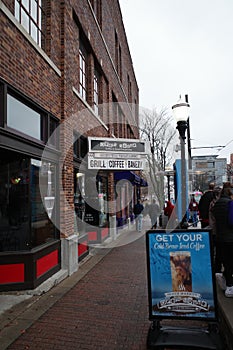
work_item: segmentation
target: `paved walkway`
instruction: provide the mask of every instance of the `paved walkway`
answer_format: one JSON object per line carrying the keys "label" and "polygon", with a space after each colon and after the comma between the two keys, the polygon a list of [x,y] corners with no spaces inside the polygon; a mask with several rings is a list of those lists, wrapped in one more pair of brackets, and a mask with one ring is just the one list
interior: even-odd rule
{"label": "paved walkway", "polygon": [[[4,313],[4,322],[0,336],[0,349],[36,349],[54,349],[58,350],[85,349],[117,350],[122,349],[146,349],[146,342],[147,334],[150,324],[148,320],[146,263],[145,236],[144,234],[134,242],[136,232],[131,232],[127,239],[133,243],[122,244],[126,242],[119,239],[120,246],[113,249],[96,249],[96,255],[92,257],[80,267],[79,271],[62,282],[44,295],[35,297],[24,301],[24,305],[21,304],[13,308],[13,317],[9,311],[8,320]],[[12,344],[8,345],[13,340]]]}
{"label": "paved walkway", "polygon": [[0,315],[0,350],[34,350],[44,350],[49,349],[61,350],[74,349],[117,350],[121,349],[136,350],[146,350],[147,333],[151,324],[148,318],[147,274],[146,265],[145,231],[149,229],[149,220],[144,220],[144,232],[138,233],[134,231],[125,232],[111,245],[107,244],[105,248],[95,248],[92,256],[88,257],[85,262],[81,263],[79,270],[71,276],[67,278],[45,294],[27,299]]}

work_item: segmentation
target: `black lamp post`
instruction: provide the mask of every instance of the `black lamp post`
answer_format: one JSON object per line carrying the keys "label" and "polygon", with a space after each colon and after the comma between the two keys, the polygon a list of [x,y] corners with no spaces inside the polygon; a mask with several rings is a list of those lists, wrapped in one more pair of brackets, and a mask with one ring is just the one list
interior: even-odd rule
{"label": "black lamp post", "polygon": [[172,106],[173,114],[177,122],[177,128],[179,132],[181,148],[181,192],[182,204],[181,208],[182,218],[182,222],[187,220],[186,219],[186,214],[188,205],[187,204],[187,170],[186,166],[185,147],[185,142],[186,136],[185,136],[188,125],[187,122],[189,115],[189,111],[190,105],[186,102],[182,101],[181,97],[181,95],[179,100],[176,104]]}

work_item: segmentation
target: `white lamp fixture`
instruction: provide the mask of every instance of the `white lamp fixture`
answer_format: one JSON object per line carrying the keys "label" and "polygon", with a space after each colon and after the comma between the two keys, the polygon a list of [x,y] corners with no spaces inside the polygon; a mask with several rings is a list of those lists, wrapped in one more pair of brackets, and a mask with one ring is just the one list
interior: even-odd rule
{"label": "white lamp fixture", "polygon": [[181,99],[181,94],[178,103],[172,106],[172,107],[174,118],[176,119],[177,123],[177,128],[179,132],[180,136],[183,140],[184,141],[186,137],[185,136],[185,132],[187,128],[187,120],[189,116],[189,111],[190,105],[186,102]]}

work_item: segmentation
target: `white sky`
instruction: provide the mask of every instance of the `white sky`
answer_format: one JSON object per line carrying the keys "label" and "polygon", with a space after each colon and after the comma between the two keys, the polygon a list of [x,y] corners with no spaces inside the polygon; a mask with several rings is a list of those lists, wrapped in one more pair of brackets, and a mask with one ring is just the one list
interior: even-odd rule
{"label": "white sky", "polygon": [[155,108],[159,110],[166,107],[171,114],[171,106],[177,102],[180,94],[189,96],[190,110],[190,127],[192,143],[192,147],[224,145],[230,144],[220,151],[216,149],[193,150],[192,155],[209,154],[217,154],[222,157],[227,157],[229,162],[229,156],[233,151],[233,120],[232,116],[233,102],[233,0],[120,0],[120,4],[125,28],[137,80],[139,86],[140,106],[151,109]]}

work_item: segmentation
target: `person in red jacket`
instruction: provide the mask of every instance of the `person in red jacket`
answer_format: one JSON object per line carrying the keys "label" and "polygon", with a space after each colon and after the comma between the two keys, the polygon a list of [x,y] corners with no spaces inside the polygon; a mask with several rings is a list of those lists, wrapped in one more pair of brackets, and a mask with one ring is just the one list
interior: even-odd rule
{"label": "person in red jacket", "polygon": [[168,217],[168,221],[170,217],[174,208],[174,205],[170,202],[172,201],[166,201],[166,206],[164,208],[164,215]]}

